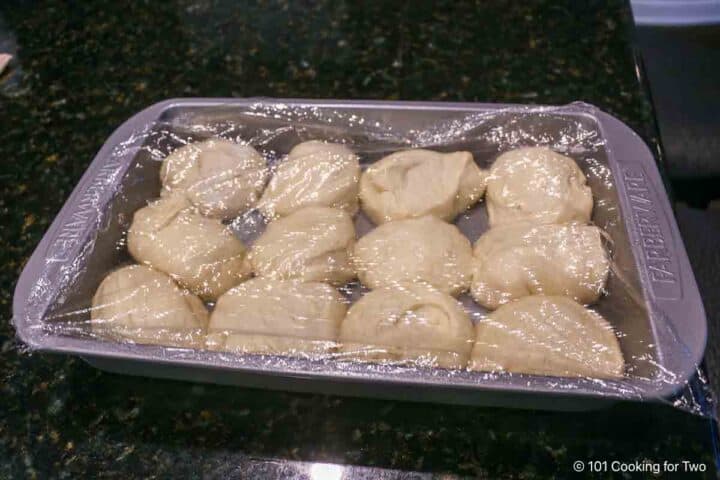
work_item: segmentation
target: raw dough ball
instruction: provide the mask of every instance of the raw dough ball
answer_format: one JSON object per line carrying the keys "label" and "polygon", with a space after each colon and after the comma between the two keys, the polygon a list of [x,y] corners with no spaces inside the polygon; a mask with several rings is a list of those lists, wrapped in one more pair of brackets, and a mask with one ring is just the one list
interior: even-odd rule
{"label": "raw dough ball", "polygon": [[486,199],[490,226],[520,221],[531,221],[535,223],[562,223],[576,221],[585,223],[590,220],[593,206],[592,193],[584,175],[573,159],[543,147],[516,149],[500,155],[494,163],[487,178],[487,186]]}
{"label": "raw dough ball", "polygon": [[599,314],[586,308],[567,297],[538,295],[525,297],[502,306],[476,325],[476,342],[472,352],[470,369],[486,371],[502,371],[540,375],[603,378],[618,378],[623,376],[624,362],[618,341],[609,323]]}
{"label": "raw dough ball", "polygon": [[380,224],[389,221],[431,215],[447,220],[451,220],[479,200],[485,189],[485,173],[475,164],[472,154],[468,152],[441,153],[422,149],[415,149],[397,152],[383,158],[372,165],[361,176],[359,193],[363,210],[375,224]]}
{"label": "raw dough ball", "polygon": [[113,271],[104,278],[93,297],[91,313],[91,326],[93,333],[105,337],[131,340],[137,343],[200,348],[204,342],[204,336],[208,321],[208,313],[200,298],[179,288],[169,276],[145,266],[133,265]]}
{"label": "raw dough ball", "polygon": [[458,294],[467,289],[471,278],[472,252],[470,242],[456,227],[432,216],[389,222],[376,228],[364,236],[357,242],[353,251],[353,262],[361,282],[371,288],[389,287],[397,284],[423,281],[446,293]]}
{"label": "raw dough ball", "polygon": [[346,211],[325,207],[306,207],[269,224],[264,232],[251,248],[250,259],[253,269],[257,275],[281,279],[299,279],[305,281],[318,281],[327,282],[337,285],[343,284],[354,278],[355,274],[350,264],[349,252],[355,241],[355,228],[351,217]]}
{"label": "raw dough ball", "polygon": [[301,208],[311,206],[323,206],[344,209],[353,216],[358,210],[358,183],[360,175],[360,168],[358,158],[352,151],[343,145],[318,141],[306,141],[294,147],[283,162],[279,164],[257,207],[268,217],[285,216]]}
{"label": "raw dough ball", "polygon": [[606,281],[609,269],[609,262],[602,244],[600,228],[575,224],[557,225],[553,224],[539,225],[524,223],[517,223],[492,228],[480,237],[474,248],[473,274],[471,294],[478,303],[487,308],[493,309],[516,298],[534,294],[563,295],[570,297],[583,304],[590,304],[597,300]]}
{"label": "raw dough ball", "polygon": [[183,196],[177,195],[163,198],[135,212],[132,224],[128,232],[128,248],[132,256],[138,261],[168,274],[181,284],[206,300],[213,300],[230,288],[238,284],[250,275],[249,266],[246,262],[246,249],[242,242],[235,237],[232,231],[218,220],[201,216],[194,211]]}
{"label": "raw dough ball", "polygon": [[163,187],[160,194],[164,196],[172,193],[183,192],[196,208],[204,215],[219,218],[231,218],[254,206],[263,190],[268,175],[268,171],[265,159],[251,146],[238,144],[219,138],[186,145],[172,152],[162,163],[160,175]]}
{"label": "raw dough ball", "polygon": [[474,336],[472,323],[457,300],[425,284],[417,283],[370,291],[352,306],[341,326],[340,339],[343,357],[371,361],[387,361],[448,368],[464,368],[469,358]]}
{"label": "raw dough ball", "polygon": [[296,352],[315,353],[325,353],[334,348],[340,324],[345,315],[347,309],[342,296],[332,287],[326,283],[254,278],[232,289],[219,298],[210,320],[207,344],[209,349],[239,352],[251,352],[269,354],[291,354]]}

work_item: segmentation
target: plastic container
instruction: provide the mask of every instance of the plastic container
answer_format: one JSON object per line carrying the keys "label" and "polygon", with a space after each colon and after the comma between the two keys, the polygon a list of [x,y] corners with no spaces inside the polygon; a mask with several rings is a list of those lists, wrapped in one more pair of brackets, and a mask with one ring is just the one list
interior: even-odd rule
{"label": "plastic container", "polygon": [[[706,341],[706,321],[699,293],[653,156],[641,139],[623,123],[591,106],[577,103],[561,107],[529,107],[497,104],[265,99],[178,99],[161,102],[142,111],[120,126],[102,147],[33,254],[19,279],[14,296],[13,320],[20,338],[32,349],[78,355],[96,367],[113,372],[265,388],[426,401],[558,409],[588,409],[619,400],[662,400],[681,395],[701,363]],[[362,163],[371,162],[388,152],[411,146],[471,150],[480,166],[487,166],[506,148],[519,145],[542,144],[564,149],[584,170],[596,201],[592,222],[604,228],[612,239],[613,265],[606,295],[596,307],[622,334],[619,338],[629,372],[622,380],[552,377],[364,364],[321,359],[232,354],[106,341],[69,326],[87,320],[90,299],[105,274],[128,259],[123,237],[133,212],[159,194],[157,146],[173,142],[176,136],[216,134],[228,125],[276,155],[286,153],[300,137],[350,138],[352,142],[369,145]],[[485,210],[481,203],[455,222],[472,242],[488,228]],[[359,236],[370,227],[366,219],[356,221]]]}

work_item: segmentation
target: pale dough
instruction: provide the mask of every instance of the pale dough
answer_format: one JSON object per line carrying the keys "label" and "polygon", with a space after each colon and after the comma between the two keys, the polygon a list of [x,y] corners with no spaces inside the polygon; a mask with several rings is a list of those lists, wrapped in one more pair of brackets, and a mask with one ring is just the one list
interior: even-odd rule
{"label": "pale dough", "polygon": [[355,229],[351,216],[344,210],[326,207],[307,207],[270,223],[264,232],[253,246],[249,257],[254,272],[259,276],[281,279],[299,279],[305,281],[316,281],[327,282],[337,285],[343,284],[354,278],[355,274],[350,263],[350,251],[355,242]]}
{"label": "pale dough", "polygon": [[537,295],[520,298],[501,307],[476,324],[476,340],[469,367],[474,370],[508,372],[555,376],[602,378],[621,378],[624,371],[624,360],[617,338],[611,326],[602,316],[566,297]]}
{"label": "pale dough", "polygon": [[299,209],[310,206],[322,206],[339,208],[345,210],[352,215],[358,211],[358,183],[360,175],[360,167],[358,157],[350,149],[343,145],[318,141],[308,141],[299,144],[292,149],[283,162],[278,165],[258,205],[259,209],[268,217],[286,216]]}
{"label": "pale dough", "polygon": [[609,263],[601,238],[601,230],[594,226],[571,224],[560,225],[552,224],[539,225],[526,223],[515,223],[491,228],[479,238],[474,247],[473,273],[471,295],[482,306],[493,309],[516,298],[534,294],[564,295],[584,304],[596,302],[608,277]]}
{"label": "pale dough", "polygon": [[230,351],[238,353],[249,352],[268,354],[327,353],[335,347],[340,324],[345,315],[347,308],[341,295],[332,287],[326,283],[254,278],[230,290],[220,297],[212,313],[208,330],[207,344],[209,349]]}
{"label": "pale dough", "polygon": [[178,287],[172,279],[165,274],[145,266],[133,265],[116,270],[107,275],[99,286],[92,300],[91,317],[91,326],[93,333],[103,337],[129,340],[143,344],[156,344],[181,347],[202,347],[208,320],[208,313],[200,298]]}
{"label": "pale dough", "polygon": [[575,221],[585,223],[590,220],[593,206],[592,193],[584,175],[573,159],[543,147],[532,147],[512,150],[499,156],[491,167],[487,182],[486,200],[490,225],[493,226],[520,221],[530,221],[534,223],[562,223]]}
{"label": "pale dough", "polygon": [[363,210],[375,224],[379,224],[394,220],[433,215],[442,219],[449,220],[466,210],[480,199],[485,189],[485,173],[476,164],[471,153],[465,152],[441,153],[423,149],[413,149],[394,153],[381,159],[366,169],[360,180],[360,199]]}
{"label": "pale dough", "polygon": [[470,242],[456,227],[432,216],[395,221],[382,224],[358,240],[353,251],[353,262],[361,282],[371,288],[387,287],[400,284],[421,281],[431,284],[441,291],[455,295],[467,289],[471,278],[472,252]]}
{"label": "pale dough", "polygon": [[212,139],[186,145],[174,151],[163,160],[160,173],[162,185],[161,196],[182,192],[203,215],[219,218],[230,218],[235,217],[254,206],[261,194],[268,176],[268,171],[265,159],[252,146],[239,144],[220,138]]}
{"label": "pale dough", "polygon": [[370,291],[351,306],[340,330],[341,358],[449,368],[464,368],[469,358],[474,336],[472,323],[459,302],[452,297],[422,283],[416,283]]}
{"label": "pale dough", "polygon": [[132,224],[128,232],[128,248],[132,256],[138,261],[168,274],[181,284],[206,300],[212,300],[250,276],[250,270],[246,260],[246,248],[240,240],[235,237],[232,231],[218,220],[201,216],[190,207],[187,200],[181,194],[162,198],[135,212]]}

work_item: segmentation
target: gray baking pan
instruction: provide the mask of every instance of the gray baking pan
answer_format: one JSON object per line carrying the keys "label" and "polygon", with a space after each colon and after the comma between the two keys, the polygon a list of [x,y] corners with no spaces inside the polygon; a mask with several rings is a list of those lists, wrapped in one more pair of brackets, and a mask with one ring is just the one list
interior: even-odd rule
{"label": "gray baking pan", "polygon": [[[558,409],[588,409],[619,400],[663,400],[678,393],[696,372],[706,345],[706,322],[701,300],[654,157],[639,137],[623,123],[591,106],[577,103],[562,107],[528,107],[496,104],[266,99],[176,99],[153,105],[122,124],[102,147],[33,254],[18,281],[13,302],[13,320],[20,338],[32,349],[78,355],[96,367],[113,372],[266,388],[427,401]],[[615,326],[627,364],[627,376],[621,380],[578,379],[360,364],[332,360],[232,354],[117,343],[93,337],[86,328],[91,297],[103,276],[119,265],[131,262],[122,242],[133,212],[159,194],[158,172],[162,146],[171,148],[175,139],[208,136],[198,125],[214,125],[214,134],[235,128],[239,137],[253,139],[270,159],[286,153],[296,142],[310,138],[347,141],[359,147],[365,165],[394,150],[415,146],[451,150],[471,150],[480,166],[487,167],[503,149],[536,143],[564,147],[586,173],[596,201],[592,221],[608,231],[613,264],[605,295],[595,308]],[[482,203],[457,221],[459,228],[474,241],[488,226]],[[361,234],[370,225],[360,217],[357,228]]]}

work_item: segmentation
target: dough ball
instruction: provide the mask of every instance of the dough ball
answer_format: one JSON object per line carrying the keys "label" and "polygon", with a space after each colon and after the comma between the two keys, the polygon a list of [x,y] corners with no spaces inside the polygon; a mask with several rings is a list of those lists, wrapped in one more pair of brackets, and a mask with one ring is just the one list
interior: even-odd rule
{"label": "dough ball", "polygon": [[534,294],[563,295],[570,297],[583,304],[589,304],[597,301],[609,273],[609,262],[601,240],[601,230],[594,226],[572,224],[558,225],[552,224],[538,225],[526,223],[516,223],[492,228],[480,237],[474,246],[473,274],[471,294],[478,303],[487,308],[493,309],[514,299]]}
{"label": "dough ball", "polygon": [[201,216],[194,211],[183,196],[176,195],[163,198],[137,211],[128,233],[128,248],[132,256],[138,261],[168,274],[182,285],[206,300],[214,300],[221,294],[250,276],[249,266],[246,262],[246,249],[242,242],[235,237],[232,231],[218,220]]}
{"label": "dough ball", "polygon": [[375,224],[379,224],[395,220],[432,215],[445,220],[451,220],[479,200],[485,189],[485,173],[475,164],[472,154],[468,152],[441,153],[422,149],[415,149],[397,152],[383,158],[372,165],[361,176],[359,193],[363,210]]}
{"label": "dough ball", "polygon": [[585,223],[590,220],[593,206],[592,193],[584,175],[573,159],[543,147],[516,149],[500,155],[494,163],[487,178],[487,186],[486,199],[490,226],[520,221],[530,221],[536,223],[562,223],[575,221]]}
{"label": "dough ball", "polygon": [[472,323],[457,300],[425,284],[417,283],[370,291],[351,306],[340,330],[340,340],[343,357],[369,361],[396,362],[425,366],[434,366],[448,368],[464,368],[469,358],[474,336]]}
{"label": "dough ball", "polygon": [[201,348],[204,342],[204,336],[208,321],[208,313],[200,298],[178,287],[169,276],[145,266],[133,265],[116,270],[107,275],[99,286],[92,300],[91,319],[91,326],[93,333],[108,338],[129,340],[142,344],[156,344],[180,347]]}
{"label": "dough ball", "polygon": [[270,218],[287,215],[299,209],[310,206],[324,206],[342,209],[353,215],[358,211],[358,183],[360,175],[360,167],[358,157],[349,149],[343,145],[318,141],[306,141],[294,147],[283,162],[278,165],[258,205],[261,211]]}
{"label": "dough ball", "polygon": [[471,279],[472,249],[469,241],[456,227],[432,216],[394,221],[381,225],[358,240],[353,251],[353,262],[361,282],[372,289],[419,281],[423,281],[432,285],[440,291],[456,295],[467,289]]}
{"label": "dough ball", "polygon": [[194,206],[204,215],[219,218],[232,218],[254,206],[261,194],[268,175],[268,171],[265,159],[251,146],[238,144],[219,138],[186,145],[172,152],[162,163],[160,175],[162,183],[161,195],[183,192]]}
{"label": "dough ball", "polygon": [[476,340],[469,367],[474,370],[491,371],[502,371],[540,375],[603,378],[618,378],[623,376],[624,362],[618,341],[610,325],[602,316],[566,297],[536,295],[522,298],[502,306],[476,325]]}
{"label": "dough ball", "polygon": [[295,280],[281,280],[254,278],[230,290],[220,297],[211,316],[207,344],[209,349],[239,352],[251,352],[267,354],[326,353],[335,347],[340,324],[345,315],[347,309],[342,296],[328,284],[316,282],[305,283]]}
{"label": "dough ball", "polygon": [[341,285],[353,279],[355,275],[350,263],[349,253],[355,241],[355,228],[351,217],[346,211],[327,207],[306,207],[269,224],[264,232],[253,245],[250,255],[250,260],[254,272],[259,276],[281,279],[297,279],[305,281],[315,281],[328,282],[334,285]]}

